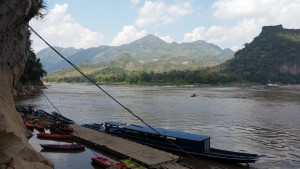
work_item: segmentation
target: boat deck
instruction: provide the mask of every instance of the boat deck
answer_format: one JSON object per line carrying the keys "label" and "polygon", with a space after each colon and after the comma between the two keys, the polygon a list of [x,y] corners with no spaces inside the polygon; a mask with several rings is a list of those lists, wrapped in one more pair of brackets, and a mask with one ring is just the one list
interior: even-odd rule
{"label": "boat deck", "polygon": [[163,151],[150,147],[140,144],[111,135],[97,131],[74,124],[69,125],[74,128],[74,134],[75,138],[84,143],[105,151],[122,158],[130,158],[134,161],[138,162],[140,164],[144,165],[145,167],[156,168],[164,167],[166,169],[187,169],[187,167],[176,162],[179,160],[179,156]]}

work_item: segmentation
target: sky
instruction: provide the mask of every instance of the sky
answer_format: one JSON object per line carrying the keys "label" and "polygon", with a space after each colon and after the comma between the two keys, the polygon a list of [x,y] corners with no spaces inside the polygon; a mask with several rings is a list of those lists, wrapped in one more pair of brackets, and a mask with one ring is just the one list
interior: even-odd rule
{"label": "sky", "polygon": [[[260,33],[263,26],[277,25],[282,24],[284,28],[291,29],[300,29],[300,0],[90,0],[86,1],[72,0],[45,0],[46,6],[45,15],[43,19],[32,19],[29,24],[44,38],[53,46],[66,47],[85,48],[96,47],[102,45],[118,46],[132,42],[149,34],[153,34],[168,43],[175,42],[181,43],[202,40],[217,45],[222,48],[230,48],[233,50],[241,49],[245,43],[249,43]],[[32,33],[31,38],[34,43],[32,47],[36,53],[47,46]]]}

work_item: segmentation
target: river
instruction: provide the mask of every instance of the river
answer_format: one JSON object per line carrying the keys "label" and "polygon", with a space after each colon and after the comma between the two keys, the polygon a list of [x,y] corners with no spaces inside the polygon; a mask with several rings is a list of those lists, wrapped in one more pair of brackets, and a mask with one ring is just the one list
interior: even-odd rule
{"label": "river", "polygon": [[[300,168],[300,90],[296,90],[284,88],[272,89],[229,87],[206,87],[184,86],[177,87],[171,86],[103,86],[101,87],[145,121],[152,126],[210,136],[211,138],[211,147],[216,148],[241,152],[257,153],[261,156],[260,160],[253,164],[250,164],[250,168],[255,168],[259,169],[268,168]],[[42,91],[64,116],[74,119],[79,125],[86,122],[95,122],[100,123],[109,120],[115,120],[130,123],[141,124],[141,122],[94,86],[79,84],[61,84],[57,85],[52,85]],[[86,151],[81,153],[76,153],[75,157],[68,155],[67,160],[57,160],[64,156],[64,153],[42,153],[48,158],[53,161],[57,168],[65,168],[66,163],[74,163],[78,168],[78,159],[82,159],[89,153]],[[55,110],[43,95],[37,93],[37,95],[17,101],[18,104],[31,104],[36,105],[35,109],[42,109],[46,111],[51,112]],[[231,165],[203,160],[206,166],[225,168],[246,168],[241,165]],[[39,151],[37,138],[30,141],[35,148]],[[186,159],[193,165],[197,168],[197,164],[194,164],[192,160]],[[198,97],[189,97],[193,93],[197,93]],[[90,156],[88,160],[90,163]]]}

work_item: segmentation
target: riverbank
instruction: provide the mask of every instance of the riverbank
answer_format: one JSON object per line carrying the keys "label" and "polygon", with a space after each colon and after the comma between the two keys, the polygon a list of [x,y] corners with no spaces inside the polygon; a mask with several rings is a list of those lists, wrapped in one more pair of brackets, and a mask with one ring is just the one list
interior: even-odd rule
{"label": "riverbank", "polygon": [[16,99],[17,98],[29,96],[39,93],[42,89],[46,89],[47,88],[42,82],[34,84],[30,83],[23,85],[22,84],[18,82],[16,86],[13,91],[13,97]]}
{"label": "riverbank", "polygon": [[[210,84],[198,84],[178,83],[142,83],[132,84],[123,82],[120,82],[116,83],[98,83],[98,85],[113,86],[158,86],[162,87],[167,86],[190,87],[243,87],[257,89],[265,89],[267,88],[266,85],[258,83],[250,82],[237,83],[223,84],[214,85]],[[90,83],[85,82],[83,83],[76,83],[56,82],[43,82],[45,85],[45,89],[47,85],[48,86],[55,85],[66,84],[77,85],[75,84],[82,85],[93,85]],[[300,90],[300,84],[279,84],[278,88],[284,89],[299,90]]]}

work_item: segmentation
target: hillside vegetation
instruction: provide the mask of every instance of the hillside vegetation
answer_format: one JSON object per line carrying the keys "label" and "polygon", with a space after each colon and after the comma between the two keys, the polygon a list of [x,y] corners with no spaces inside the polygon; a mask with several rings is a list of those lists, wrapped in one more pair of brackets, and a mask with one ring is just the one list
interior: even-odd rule
{"label": "hillside vegetation", "polygon": [[[85,63],[81,65],[82,70],[88,74],[93,80],[99,83],[120,83],[143,84],[147,83],[164,84],[222,84],[251,82],[264,84],[269,83],[300,83],[300,30],[288,29],[284,29],[281,25],[276,26],[266,26],[262,28],[262,32],[250,43],[245,45],[245,47],[237,52],[233,58],[220,65],[212,67],[203,67],[200,62],[190,61],[196,65],[193,67],[178,65],[168,61],[154,61],[161,62],[163,69],[151,62],[145,64],[128,54],[119,55],[115,60],[109,62],[93,65]],[[45,79],[46,81],[65,82],[85,82],[85,79],[75,72],[71,70],[67,70],[54,73]],[[179,62],[188,59],[184,57],[178,57]]]}
{"label": "hillside vegetation", "polygon": [[[220,64],[233,57],[234,52],[228,48],[223,50],[217,46],[203,41],[197,41],[190,43],[167,43],[153,35],[148,35],[131,43],[118,46],[101,46],[87,49],[63,48],[56,47],[57,50],[76,65],[89,64],[95,67],[105,65],[109,65],[109,67],[116,67],[126,69],[131,69],[135,71],[144,71],[148,72],[152,71],[157,72],[166,72],[172,70],[176,70],[195,69],[201,67],[208,67]],[[37,53],[37,57],[41,59],[46,71],[50,74],[53,72],[70,68],[70,65],[61,59],[52,51],[48,48],[47,48]]]}
{"label": "hillside vegetation", "polygon": [[232,76],[238,81],[247,81],[265,83],[300,83],[300,75],[299,77],[300,69],[300,30],[288,29],[284,29],[281,24],[277,26],[267,26],[263,27],[262,31],[259,36],[254,39],[250,44],[246,44],[244,49],[241,50],[236,53],[234,58],[225,64],[226,72]]}

